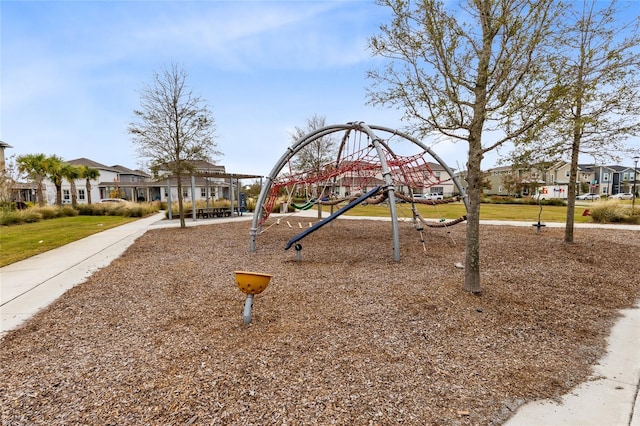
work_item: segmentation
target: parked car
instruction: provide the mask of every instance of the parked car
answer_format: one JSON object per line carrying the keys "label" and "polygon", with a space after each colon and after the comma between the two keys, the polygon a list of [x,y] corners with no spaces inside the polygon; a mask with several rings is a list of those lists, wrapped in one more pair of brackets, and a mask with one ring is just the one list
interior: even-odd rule
{"label": "parked car", "polygon": [[414,200],[440,200],[444,199],[442,194],[432,193],[429,194],[414,194],[413,197]]}
{"label": "parked car", "polygon": [[579,195],[575,198],[578,200],[599,200],[600,198],[601,197],[597,194],[593,193],[584,193],[586,194]]}
{"label": "parked car", "polygon": [[633,194],[629,193],[618,193],[613,195],[609,198],[614,199],[629,200],[633,199]]}

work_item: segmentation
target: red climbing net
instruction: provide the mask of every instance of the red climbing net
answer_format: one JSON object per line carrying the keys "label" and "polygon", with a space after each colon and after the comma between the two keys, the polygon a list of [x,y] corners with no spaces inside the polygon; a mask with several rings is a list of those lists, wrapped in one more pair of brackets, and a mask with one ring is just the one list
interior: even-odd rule
{"label": "red climbing net", "polygon": [[[348,150],[343,148],[338,160],[313,169],[294,173],[290,172],[280,176],[272,182],[270,192],[263,206],[260,224],[264,223],[270,216],[278,199],[284,196],[289,198],[287,202],[301,191],[306,194],[313,193],[315,197],[329,203],[339,194],[348,199],[378,185],[385,187],[382,165],[376,149],[370,145],[363,148]],[[414,190],[440,185],[450,179],[440,180],[440,173],[434,173],[431,163],[426,159],[427,151],[412,156],[399,156],[383,148],[385,158],[396,193],[402,198]]]}

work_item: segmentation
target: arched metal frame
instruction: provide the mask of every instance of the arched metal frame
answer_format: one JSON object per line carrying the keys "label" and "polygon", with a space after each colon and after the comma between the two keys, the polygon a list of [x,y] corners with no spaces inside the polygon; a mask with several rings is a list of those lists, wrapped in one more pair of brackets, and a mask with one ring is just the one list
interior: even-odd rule
{"label": "arched metal frame", "polygon": [[442,166],[452,179],[462,197],[466,210],[468,210],[468,201],[465,190],[446,163],[426,145],[412,136],[394,129],[375,125],[368,125],[363,122],[352,122],[340,125],[329,125],[311,132],[300,139],[288,149],[281,157],[271,171],[265,184],[262,188],[257,202],[250,232],[250,252],[256,252],[256,238],[260,231],[259,223],[263,206],[271,189],[272,184],[282,170],[296,154],[308,144],[330,134],[343,131],[347,132],[356,131],[366,134],[374,147],[379,159],[385,184],[384,188],[388,197],[392,227],[394,261],[400,261],[400,254],[399,233],[395,194],[395,188],[386,159],[383,148],[392,153],[385,141],[376,135],[374,131],[384,132],[408,140],[425,151],[437,162]]}

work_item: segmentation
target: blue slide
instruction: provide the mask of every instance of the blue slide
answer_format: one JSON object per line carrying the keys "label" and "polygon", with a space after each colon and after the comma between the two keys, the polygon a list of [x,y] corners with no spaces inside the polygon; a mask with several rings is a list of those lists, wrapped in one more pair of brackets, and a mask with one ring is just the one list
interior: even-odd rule
{"label": "blue slide", "polygon": [[376,187],[351,202],[334,213],[333,214],[297,235],[288,241],[287,245],[285,246],[285,250],[288,250],[294,244],[323,226],[342,214],[356,206],[379,191],[381,187],[377,185]]}

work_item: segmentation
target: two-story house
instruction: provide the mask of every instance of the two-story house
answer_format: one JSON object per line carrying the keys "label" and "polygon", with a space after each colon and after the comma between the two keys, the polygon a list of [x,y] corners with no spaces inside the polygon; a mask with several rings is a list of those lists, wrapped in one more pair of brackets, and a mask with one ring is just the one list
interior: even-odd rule
{"label": "two-story house", "polygon": [[[535,193],[536,188],[543,187],[549,187],[557,196],[554,198],[566,198],[567,191],[570,178],[570,163],[559,161],[544,168],[519,169],[512,166],[497,167],[488,170],[487,175],[490,187],[484,190],[487,195],[520,195],[525,196]],[[591,192],[606,196],[616,194],[620,192],[631,192],[634,180],[634,171],[632,167],[612,165],[579,164],[576,178],[577,194]]]}
{"label": "two-story house", "polygon": [[[85,178],[75,180],[77,203],[86,204],[89,199],[87,188],[91,193],[91,201],[96,202],[106,198],[122,198],[133,201],[160,201],[177,200],[177,179],[165,170],[159,170],[154,177],[141,170],[133,170],[120,165],[108,166],[86,158],[80,158],[66,162],[73,165],[90,167],[99,171],[99,175],[94,179],[89,179],[89,187]],[[206,161],[193,161],[194,172],[187,176],[183,176],[183,198],[186,202],[203,200],[230,199],[233,191],[230,185],[235,185],[236,195],[239,191],[239,179],[262,178],[256,175],[236,175],[226,173],[224,166],[210,163]],[[45,196],[48,204],[54,204],[56,197],[56,188],[49,180],[45,180],[46,188]],[[72,198],[70,181],[64,179],[62,185],[62,195],[63,203],[71,203]]]}

